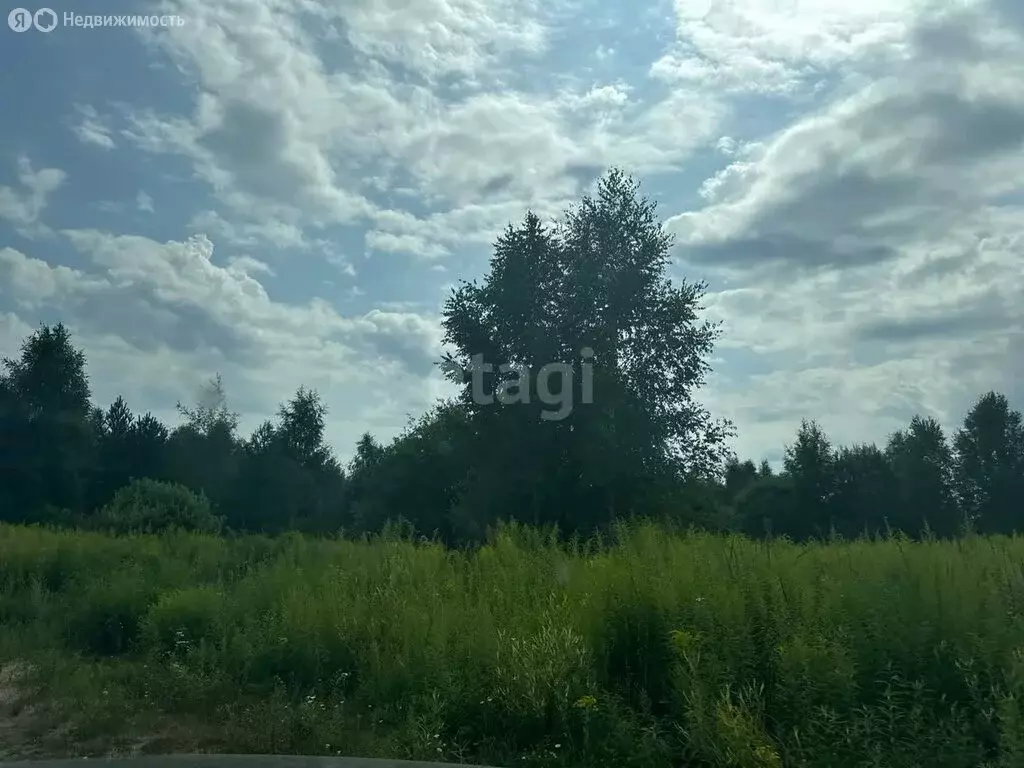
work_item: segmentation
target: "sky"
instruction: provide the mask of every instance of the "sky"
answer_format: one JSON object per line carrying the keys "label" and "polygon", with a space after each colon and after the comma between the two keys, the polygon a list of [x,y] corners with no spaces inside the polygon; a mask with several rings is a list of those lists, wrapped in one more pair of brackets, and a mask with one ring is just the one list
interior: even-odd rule
{"label": "sky", "polygon": [[343,460],[365,430],[386,441],[451,389],[434,364],[442,352],[441,306],[453,284],[484,275],[495,237],[529,210],[553,220],[614,165],[636,176],[675,239],[671,276],[709,284],[702,317],[724,324],[701,399],[714,415],[734,420],[738,455],[777,462],[803,418],[816,418],[836,443],[880,442],[919,413],[954,428],[977,395],[994,388],[1024,408],[1024,5],[1020,0],[631,0],[217,0],[50,2],[57,16],[151,13],[176,16],[180,26],[0,30],[0,220],[0,355],[11,356],[39,323],[65,322],[86,354],[95,403],[104,406],[122,394],[133,409],[176,423],[174,401],[194,402],[206,380],[219,372],[245,432],[269,416],[301,385],[317,389],[328,408],[328,439]]}

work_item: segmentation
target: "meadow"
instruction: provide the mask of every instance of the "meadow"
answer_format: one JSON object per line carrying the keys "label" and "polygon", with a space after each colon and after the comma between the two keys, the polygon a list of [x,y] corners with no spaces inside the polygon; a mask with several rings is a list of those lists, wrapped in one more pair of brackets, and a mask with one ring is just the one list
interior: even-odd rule
{"label": "meadow", "polygon": [[951,541],[893,538],[801,544],[682,532],[639,523],[620,526],[611,539],[558,543],[555,535],[513,525],[501,527],[479,550],[454,551],[392,531],[360,541],[172,534],[133,537],[0,525],[0,668],[5,670],[9,694],[0,697],[0,757],[182,751],[338,754],[467,762],[503,766],[888,766],[1022,766],[1024,757],[1024,538],[971,536]]}

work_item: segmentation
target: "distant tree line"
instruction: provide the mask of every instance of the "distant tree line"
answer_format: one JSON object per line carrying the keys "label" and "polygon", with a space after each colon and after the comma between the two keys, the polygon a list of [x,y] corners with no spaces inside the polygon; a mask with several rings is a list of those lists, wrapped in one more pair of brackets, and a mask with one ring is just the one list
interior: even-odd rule
{"label": "distant tree line", "polygon": [[[365,433],[344,468],[324,443],[327,410],[317,392],[300,387],[272,418],[244,437],[218,376],[195,405],[177,404],[181,423],[168,427],[150,414],[135,414],[121,396],[105,409],[93,405],[84,356],[63,324],[43,325],[24,341],[17,359],[4,359],[0,376],[0,521],[89,525],[113,519],[144,519],[140,506],[173,506],[168,520],[207,520],[188,505],[194,493],[218,520],[196,527],[240,532],[336,534],[379,531],[390,520],[453,544],[479,542],[497,520],[510,519],[586,534],[605,529],[617,519],[637,515],[683,525],[803,539],[837,534],[848,537],[885,531],[952,537],[967,529],[988,533],[1016,531],[1024,513],[1024,431],[1021,414],[995,391],[980,396],[950,440],[935,420],[918,416],[884,444],[835,447],[814,421],[803,421],[777,473],[765,462],[739,461],[728,448],[733,425],[714,418],[696,401],[720,327],[697,319],[706,285],[667,279],[670,240],[633,179],[614,169],[557,223],[546,227],[532,212],[497,238],[488,275],[480,282],[462,282],[449,296],[442,315],[446,342],[452,350],[441,367],[461,388],[459,397],[440,402],[386,446]],[[561,386],[575,389],[575,406],[564,419],[541,418],[545,405],[534,395],[512,405],[478,403],[469,374],[475,356],[494,364],[485,375],[488,392],[510,385],[497,371],[517,371],[514,386],[537,394],[537,370],[551,361],[578,366],[585,347],[594,364],[591,398],[580,397],[581,376],[564,375]]]}
{"label": "distant tree line", "polygon": [[983,533],[1011,533],[1024,529],[1024,424],[1021,413],[1012,409],[1005,396],[990,391],[977,399],[950,441],[936,420],[915,415],[907,427],[892,434],[882,448],[874,444],[834,447],[816,422],[803,421],[793,443],[785,448],[783,471],[775,475],[765,463],[758,468],[751,462],[728,461],[724,478],[725,493],[737,527],[753,535],[784,534],[796,539],[837,534],[847,537],[896,530],[912,536],[933,535],[950,538],[968,530]]}

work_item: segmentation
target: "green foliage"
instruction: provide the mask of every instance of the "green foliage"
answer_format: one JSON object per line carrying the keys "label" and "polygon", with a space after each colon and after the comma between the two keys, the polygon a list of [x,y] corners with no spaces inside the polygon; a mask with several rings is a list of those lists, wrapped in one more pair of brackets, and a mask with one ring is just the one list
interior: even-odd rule
{"label": "green foliage", "polygon": [[963,526],[962,514],[953,492],[954,455],[940,424],[934,420],[914,416],[907,430],[893,433],[886,447],[886,457],[890,464],[896,485],[892,503],[900,511],[895,513],[893,522],[905,531],[920,528],[921,517],[926,520],[929,530],[940,536],[951,537],[959,534]]}
{"label": "green foliage", "polygon": [[71,608],[67,623],[67,641],[72,648],[96,655],[111,656],[125,653],[134,646],[139,637],[143,619],[154,596],[154,589],[137,581],[138,575],[130,573],[119,574],[107,581],[100,581],[89,586]]}
{"label": "green foliage", "polygon": [[[655,203],[640,196],[638,183],[618,169],[603,176],[593,197],[586,196],[550,228],[532,212],[497,238],[489,271],[482,283],[464,282],[453,290],[444,307],[445,340],[455,351],[444,359],[445,372],[462,388],[461,402],[473,427],[461,452],[473,458],[455,490],[454,522],[468,540],[497,519],[517,518],[537,524],[556,523],[564,530],[590,533],[636,511],[649,487],[688,476],[711,477],[722,467],[730,425],[715,421],[693,396],[710,369],[707,361],[720,332],[717,326],[697,318],[705,285],[668,279],[671,239],[655,216]],[[548,365],[566,366],[559,385],[570,407],[555,418],[540,398],[540,372]],[[497,392],[506,394],[505,400],[483,402]]]}
{"label": "green foliage", "polygon": [[802,538],[813,535],[822,536],[829,532],[832,522],[829,514],[829,505],[835,491],[836,474],[835,469],[836,457],[829,439],[816,421],[803,419],[794,442],[785,448],[784,469],[790,480],[793,497],[793,506],[788,511],[788,519],[778,520],[775,529],[779,533]]}
{"label": "green foliage", "polygon": [[83,353],[72,345],[69,331],[61,323],[54,326],[42,326],[24,341],[18,358],[0,360],[0,458],[0,513],[7,519],[25,522],[34,522],[39,512],[49,506],[80,511],[86,500],[91,433],[90,414],[90,391]]}
{"label": "green foliage", "polygon": [[112,500],[97,516],[96,523],[99,527],[121,534],[138,533],[152,533],[175,529],[186,531],[213,533],[219,531],[222,523],[221,519],[213,514],[205,497],[179,485],[147,479],[135,480],[117,492]]}
{"label": "green foliage", "polygon": [[978,399],[965,418],[963,425],[955,435],[956,458],[955,482],[965,516],[984,532],[1005,532],[1014,529],[1020,517],[1024,495],[1024,419],[1020,412],[1011,409],[1005,396],[990,391]]}
{"label": "green foliage", "polygon": [[[220,375],[211,378],[194,405],[176,404],[182,423],[170,429],[150,414],[136,415],[122,396],[105,408],[91,403],[85,356],[62,324],[40,327],[0,369],[0,520],[56,527],[101,526],[117,532],[158,531],[165,528],[279,535],[294,531],[323,536],[377,534],[394,523],[450,546],[479,546],[498,523],[516,521],[558,530],[563,539],[611,532],[620,520],[651,519],[677,530],[740,531],[758,537],[785,536],[797,542],[899,533],[915,539],[954,538],[970,531],[1002,535],[1020,531],[1024,478],[1024,419],[1001,393],[987,392],[975,402],[950,441],[937,421],[917,415],[883,445],[836,446],[816,421],[805,419],[782,455],[782,471],[733,456],[727,445],[732,426],[712,418],[698,398],[721,328],[700,319],[704,283],[669,279],[671,239],[636,181],[615,168],[556,222],[546,225],[532,211],[498,236],[484,280],[459,284],[442,308],[445,340],[452,351],[439,363],[462,389],[456,401],[439,401],[387,445],[365,432],[345,473],[326,442],[329,411],[317,392],[302,386],[248,437],[241,436]],[[555,403],[541,401],[541,371],[550,364],[564,366],[554,386]],[[552,420],[553,405],[570,407]],[[479,400],[498,391],[498,403]]]}
{"label": "green foliage", "polygon": [[912,542],[902,538],[799,544],[706,534],[671,534],[652,524],[619,524],[604,540],[559,542],[558,534],[516,524],[495,526],[479,549],[453,552],[399,530],[365,542],[288,537],[220,539],[181,533],[127,538],[0,526],[0,610],[12,619],[0,625],[0,647],[26,660],[79,651],[42,683],[99,716],[134,709],[189,713],[232,735],[229,751],[289,751],[541,766],[791,766],[987,768],[1020,764],[1024,690],[1024,539],[998,536]]}
{"label": "green foliage", "polygon": [[471,443],[471,425],[464,407],[455,403],[440,403],[425,415],[411,423],[385,452],[363,438],[352,466],[351,521],[358,530],[379,532],[388,522],[403,517],[419,533],[430,536],[439,531],[446,540],[481,540],[484,527],[493,518],[487,518],[485,509],[474,507],[472,517],[460,516],[459,495],[465,489],[467,468],[472,466],[467,450]]}
{"label": "green foliage", "polygon": [[222,593],[210,587],[192,587],[165,593],[151,608],[145,618],[142,629],[142,635],[147,647],[159,654],[173,655],[187,652],[201,643],[214,640],[218,637],[225,607]]}

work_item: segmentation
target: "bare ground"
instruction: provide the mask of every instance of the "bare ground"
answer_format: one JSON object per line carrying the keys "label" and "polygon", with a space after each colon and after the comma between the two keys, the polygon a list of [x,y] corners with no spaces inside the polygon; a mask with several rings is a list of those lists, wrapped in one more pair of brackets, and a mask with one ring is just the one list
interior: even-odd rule
{"label": "bare ground", "polygon": [[216,735],[201,723],[143,714],[117,726],[117,734],[97,733],[76,716],[47,698],[45,691],[32,682],[32,667],[24,661],[0,663],[0,760],[18,760],[69,757],[133,757],[143,754],[178,753],[199,753],[216,750]]}

